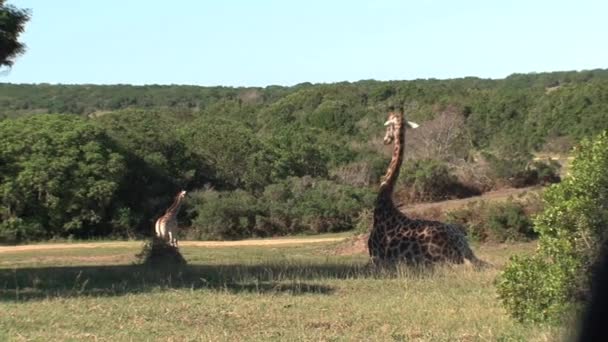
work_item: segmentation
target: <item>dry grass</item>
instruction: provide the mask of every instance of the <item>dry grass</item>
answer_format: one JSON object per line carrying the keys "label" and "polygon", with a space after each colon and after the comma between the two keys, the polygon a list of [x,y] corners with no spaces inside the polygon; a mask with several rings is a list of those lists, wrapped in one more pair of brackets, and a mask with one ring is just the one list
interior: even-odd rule
{"label": "dry grass", "polygon": [[174,341],[256,341],[261,340],[294,341],[553,341],[564,332],[557,328],[520,325],[509,318],[497,302],[492,280],[511,254],[532,252],[534,244],[500,245],[475,248],[479,256],[499,267],[479,272],[465,266],[444,267],[424,272],[402,269],[393,274],[375,272],[366,267],[367,257],[361,254],[346,256],[328,254],[334,243],[293,246],[248,246],[219,248],[183,247],[182,252],[189,264],[170,268],[152,268],[133,264],[138,248],[83,249],[30,251],[0,254],[0,340],[55,340],[142,341],[151,340]]}

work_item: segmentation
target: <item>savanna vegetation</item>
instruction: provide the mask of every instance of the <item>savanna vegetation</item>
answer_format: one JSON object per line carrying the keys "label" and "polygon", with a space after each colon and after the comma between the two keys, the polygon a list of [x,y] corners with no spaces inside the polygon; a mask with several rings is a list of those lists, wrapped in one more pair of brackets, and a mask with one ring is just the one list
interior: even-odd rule
{"label": "savanna vegetation", "polygon": [[[539,238],[538,243],[517,243],[505,248],[494,243],[480,247],[478,255],[495,266],[481,271],[440,266],[430,269],[396,268],[393,273],[369,268],[366,254],[336,255],[340,248],[333,244],[284,246],[262,249],[254,247],[184,248],[170,267],[150,242],[141,249],[138,242],[56,251],[33,247],[31,252],[0,248],[0,300],[4,305],[0,321],[0,339],[99,339],[118,340],[138,336],[143,339],[267,340],[316,339],[457,340],[551,340],[570,335],[579,307],[587,301],[600,256],[606,253],[608,186],[608,70],[512,75],[503,80],[465,79],[315,84],[253,88],[175,86],[17,85],[0,83],[0,243],[17,243],[58,238],[128,238],[150,234],[152,224],[178,190],[185,189],[191,194],[180,219],[188,239],[234,239],[282,235],[336,233],[353,229],[365,233],[370,226],[373,191],[391,154],[381,147],[382,119],[389,108],[404,106],[409,119],[424,124],[407,135],[407,159],[397,189],[398,200],[408,203],[466,197],[505,187],[522,187],[560,182],[558,162],[533,160],[534,155],[564,156],[576,145],[576,156],[567,179],[543,193],[543,202],[515,200],[499,203],[473,202],[465,208],[442,213],[444,219],[462,225],[476,242],[514,242]],[[0,67],[10,67],[25,48],[18,38],[31,14],[0,1]],[[517,324],[509,315],[523,322],[567,322],[563,326]],[[497,285],[500,306],[492,284]]]}
{"label": "savanna vegetation", "polygon": [[555,182],[559,179],[556,164],[532,161],[535,153],[564,154],[582,138],[608,129],[608,70],[587,71],[513,75],[501,80],[470,78],[448,80],[370,81],[329,84],[300,84],[290,87],[241,88],[180,86],[27,85],[0,84],[0,238],[5,243],[54,238],[131,237],[150,234],[153,220],[162,213],[177,191],[184,188],[192,194],[179,220],[190,238],[229,238],[343,231],[357,226],[371,204],[374,189],[390,158],[390,150],[381,144],[382,124],[389,106],[404,105],[409,119],[423,124],[407,134],[407,161],[396,193],[402,202],[428,201],[464,197],[494,189]]}

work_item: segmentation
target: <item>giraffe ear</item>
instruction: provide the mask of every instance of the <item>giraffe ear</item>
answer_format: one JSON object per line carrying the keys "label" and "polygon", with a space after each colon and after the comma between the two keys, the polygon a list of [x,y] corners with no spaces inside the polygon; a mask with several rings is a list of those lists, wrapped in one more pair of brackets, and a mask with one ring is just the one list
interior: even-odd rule
{"label": "giraffe ear", "polygon": [[416,122],[407,121],[407,125],[411,128],[414,129],[419,127],[419,124],[415,123]]}
{"label": "giraffe ear", "polygon": [[392,122],[393,121],[389,120],[385,122],[384,125],[385,126],[387,126],[391,124]]}

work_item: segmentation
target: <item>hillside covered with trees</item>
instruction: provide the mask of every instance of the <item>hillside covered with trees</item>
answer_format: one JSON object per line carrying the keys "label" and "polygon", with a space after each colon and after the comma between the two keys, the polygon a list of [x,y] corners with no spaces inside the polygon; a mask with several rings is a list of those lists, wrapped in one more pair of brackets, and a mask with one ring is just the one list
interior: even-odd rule
{"label": "hillside covered with trees", "polygon": [[470,78],[448,80],[374,81],[328,84],[299,84],[293,87],[237,88],[228,87],[96,85],[28,85],[0,84],[0,241],[13,242],[60,237],[138,236],[152,233],[152,225],[180,188],[190,192],[181,220],[189,238],[233,238],[348,230],[358,224],[362,211],[371,206],[374,189],[387,164],[391,149],[382,146],[383,121],[390,106],[404,106],[408,119],[423,124],[407,135],[407,161],[397,194],[402,201],[428,201],[465,196],[507,186],[519,186],[555,181],[555,165],[531,161],[534,152],[565,153],[582,138],[608,130],[608,70],[587,71],[513,75],[501,80]]}

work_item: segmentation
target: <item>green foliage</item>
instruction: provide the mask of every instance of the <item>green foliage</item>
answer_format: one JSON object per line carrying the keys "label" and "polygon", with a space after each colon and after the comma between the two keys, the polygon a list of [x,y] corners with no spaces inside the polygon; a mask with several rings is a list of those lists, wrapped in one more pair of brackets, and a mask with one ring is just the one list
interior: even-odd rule
{"label": "green foliage", "polygon": [[190,123],[182,130],[181,134],[190,151],[201,160],[205,160],[209,165],[207,171],[216,185],[220,188],[243,188],[247,190],[261,190],[266,185],[270,183],[273,171],[273,167],[271,157],[267,149],[253,131],[237,121],[215,118],[202,117]]}
{"label": "green foliage", "polygon": [[179,185],[184,186],[194,179],[195,170],[204,169],[206,165],[200,165],[200,160],[194,158],[189,152],[185,142],[179,137],[177,130],[180,122],[175,116],[165,112],[159,111],[125,110],[104,115],[94,120],[116,143],[127,156],[131,169],[140,173],[142,168],[148,168],[147,173],[152,173],[161,178],[169,178]]}
{"label": "green foliage", "polygon": [[522,203],[510,200],[503,203],[480,202],[475,202],[462,209],[455,210],[448,212],[447,219],[449,222],[456,223],[463,225],[471,237],[478,241],[487,242],[525,241],[537,236],[532,228],[531,213],[526,212],[526,209]]}
{"label": "green foliage", "polygon": [[305,127],[297,126],[286,126],[266,138],[265,144],[271,159],[272,167],[272,180],[279,180],[290,176],[301,177],[308,175],[314,177],[327,177],[328,171],[329,152],[326,150],[321,150],[321,144],[315,135]]}
{"label": "green foliage", "polygon": [[191,215],[195,217],[189,237],[209,239],[232,239],[256,236],[269,236],[305,233],[337,232],[352,229],[357,221],[358,214],[362,209],[371,205],[373,196],[368,191],[335,183],[331,181],[306,177],[301,178],[291,177],[279,183],[268,185],[258,198],[241,190],[220,192],[213,190],[197,192],[191,196]]}
{"label": "green foliage", "polygon": [[580,267],[571,259],[564,260],[557,262],[550,262],[538,256],[526,257],[515,256],[510,259],[508,266],[496,280],[499,296],[502,303],[512,316],[520,321],[535,322],[544,322],[558,319],[571,308],[568,304],[572,299],[568,282],[573,278],[574,272]]}
{"label": "green foliage", "polygon": [[0,220],[6,241],[17,241],[31,238],[74,235],[79,236],[87,236],[95,231],[101,233],[111,212],[113,198],[125,173],[125,165],[122,157],[102,131],[82,118],[60,115],[42,115],[21,119],[0,121],[0,161],[0,205],[2,209]]}
{"label": "green foliage", "polygon": [[547,185],[545,184],[555,183],[560,181],[559,170],[561,168],[560,164],[554,161],[545,162],[543,161],[532,161],[532,154],[521,150],[519,152],[503,153],[492,154],[488,153],[484,154],[485,159],[488,161],[493,178],[500,184],[506,184],[518,188],[540,184]]}
{"label": "green foliage", "polygon": [[537,182],[544,185],[552,183],[556,183],[560,181],[559,170],[561,169],[561,165],[557,162],[553,160],[549,160],[548,162],[538,161],[533,162],[530,169],[536,174]]}
{"label": "green foliage", "polygon": [[363,208],[371,206],[373,195],[368,190],[337,184],[331,181],[304,177],[302,178],[290,178],[280,183],[267,186],[262,196],[265,214],[258,222],[258,230],[274,235],[305,232],[310,233],[335,232],[352,229],[356,223],[358,214]]}
{"label": "green foliage", "polygon": [[436,160],[428,159],[420,159],[406,162],[401,171],[399,180],[404,185],[406,194],[407,200],[412,201],[435,201],[454,197],[458,197],[475,191],[471,189],[468,189],[458,181],[457,177],[452,174],[447,164]]}
{"label": "green foliage", "polygon": [[205,190],[192,193],[189,199],[191,210],[191,214],[195,217],[192,223],[192,227],[188,233],[189,238],[214,240],[243,238],[255,235],[256,214],[260,213],[258,199],[246,192],[241,190],[220,192],[213,190]]}
{"label": "green foliage", "polygon": [[499,297],[515,318],[524,321],[539,321],[559,319],[581,295],[587,292],[589,285],[589,276],[608,233],[608,175],[605,171],[608,167],[608,134],[604,133],[593,140],[585,140],[578,148],[570,171],[571,175],[560,184],[554,185],[545,192],[544,199],[546,203],[544,212],[535,219],[535,230],[539,235],[539,250],[534,256],[514,259],[497,281]]}
{"label": "green foliage", "polygon": [[25,45],[18,40],[19,36],[24,30],[25,24],[30,18],[30,12],[27,10],[19,9],[10,5],[6,5],[4,0],[0,0],[0,67],[5,66],[11,67],[14,63],[14,59],[20,55],[25,51]]}
{"label": "green foliage", "polygon": [[207,183],[210,178],[206,161],[192,152],[178,133],[179,122],[175,115],[160,111],[126,110],[103,115],[92,121],[109,135],[125,159],[128,171],[122,179],[114,205],[118,210],[113,219],[115,234],[132,236],[137,230],[149,231],[154,217],[166,209],[168,199],[180,189]]}
{"label": "green foliage", "polygon": [[8,218],[5,217],[0,223],[0,242],[12,244],[38,240],[46,237],[46,233],[43,227],[37,222],[32,220],[28,221],[18,217],[12,217],[8,216]]}
{"label": "green foliage", "polygon": [[359,113],[349,111],[348,106],[344,103],[340,101],[331,100],[322,102],[314,111],[307,116],[307,120],[312,126],[317,127],[334,132],[340,132],[344,134],[353,134],[355,129],[355,124],[359,117],[354,117],[351,115]]}

